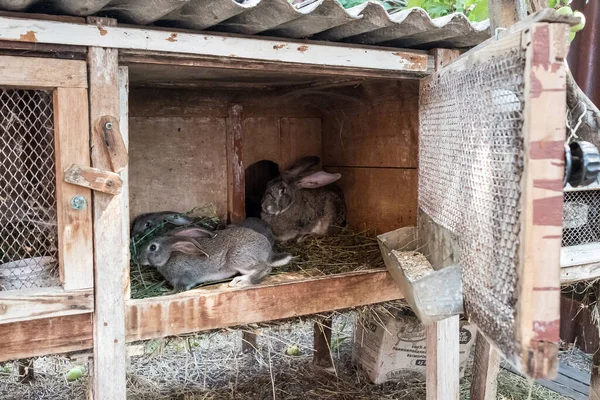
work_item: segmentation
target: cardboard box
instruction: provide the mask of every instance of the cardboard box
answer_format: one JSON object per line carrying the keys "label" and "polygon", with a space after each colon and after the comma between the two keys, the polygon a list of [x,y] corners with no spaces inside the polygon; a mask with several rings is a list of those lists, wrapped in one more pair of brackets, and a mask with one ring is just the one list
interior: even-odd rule
{"label": "cardboard box", "polygon": [[[426,341],[425,328],[415,316],[405,315],[394,316],[387,314],[376,317],[372,315],[358,319],[354,334],[353,359],[356,365],[365,371],[371,381],[377,384],[389,381],[411,381],[415,380],[424,381],[426,374]],[[464,370],[476,337],[476,328],[466,322],[461,321],[459,337],[460,343],[460,378],[464,376]]]}

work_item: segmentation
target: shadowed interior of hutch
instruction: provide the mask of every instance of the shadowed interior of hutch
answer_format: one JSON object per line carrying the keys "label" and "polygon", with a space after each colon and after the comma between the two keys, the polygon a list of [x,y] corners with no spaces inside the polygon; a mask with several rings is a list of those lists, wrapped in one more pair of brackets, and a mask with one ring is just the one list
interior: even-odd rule
{"label": "shadowed interior of hutch", "polygon": [[[319,155],[324,171],[342,174],[337,184],[343,189],[347,208],[347,231],[342,236],[371,237],[366,245],[350,239],[356,253],[360,252],[360,246],[367,246],[374,262],[359,269],[384,267],[374,235],[406,226],[416,226],[417,204],[418,112],[419,80],[383,80],[267,72],[145,65],[129,65],[129,154],[130,220],[143,213],[162,211],[213,213],[225,224],[228,213],[228,165],[231,161],[228,151],[228,130],[231,126],[230,109],[235,104],[242,106],[242,157],[245,181],[245,216],[259,216],[261,199],[267,183],[299,157]],[[146,288],[155,284],[145,268],[132,263],[132,298],[149,297],[145,290],[137,291],[136,285]],[[165,293],[153,291],[151,296]]]}

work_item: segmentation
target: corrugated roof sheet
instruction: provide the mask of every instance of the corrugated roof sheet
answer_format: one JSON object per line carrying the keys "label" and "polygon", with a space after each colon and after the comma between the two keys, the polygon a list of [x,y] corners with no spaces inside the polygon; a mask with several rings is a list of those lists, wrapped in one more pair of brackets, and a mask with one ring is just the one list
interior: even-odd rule
{"label": "corrugated roof sheet", "polygon": [[298,5],[293,5],[287,0],[0,0],[0,10],[41,12],[55,14],[66,14],[76,16],[105,15],[117,18],[121,22],[142,25],[152,24],[197,30],[209,30],[254,35],[264,35],[284,38],[325,40],[361,44],[373,44],[407,48],[425,48],[440,47],[459,48],[475,46],[490,37],[489,22],[471,23],[463,14],[457,13],[432,20],[422,8],[412,8],[389,15],[379,3],[369,2],[346,10],[335,0],[305,1]]}

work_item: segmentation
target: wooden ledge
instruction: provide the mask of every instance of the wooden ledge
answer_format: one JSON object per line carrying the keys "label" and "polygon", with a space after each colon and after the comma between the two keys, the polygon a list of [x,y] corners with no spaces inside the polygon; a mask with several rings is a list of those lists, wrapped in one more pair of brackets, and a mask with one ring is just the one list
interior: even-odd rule
{"label": "wooden ledge", "polygon": [[[126,340],[129,342],[268,321],[295,317],[350,308],[404,298],[387,271],[382,269],[362,271],[322,276],[310,276],[306,273],[288,273],[271,277],[263,284],[245,288],[231,288],[226,285],[217,285],[168,296],[131,300],[126,303],[125,315],[127,320]],[[4,324],[0,324],[0,337],[5,338],[0,343],[0,361],[17,359],[84,350],[92,347],[92,314],[82,314]]]}

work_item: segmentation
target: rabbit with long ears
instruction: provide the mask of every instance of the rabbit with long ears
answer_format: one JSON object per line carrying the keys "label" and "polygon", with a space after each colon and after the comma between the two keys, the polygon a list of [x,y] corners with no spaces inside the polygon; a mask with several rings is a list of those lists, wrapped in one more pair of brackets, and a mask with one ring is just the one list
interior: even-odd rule
{"label": "rabbit with long ears", "polygon": [[182,214],[172,211],[166,211],[160,212],[142,214],[135,218],[132,224],[131,237],[134,237],[155,226],[161,223],[169,224],[175,226],[182,226],[191,224],[194,220]]}
{"label": "rabbit with long ears", "polygon": [[232,227],[239,226],[248,228],[260,233],[266,237],[269,241],[272,246],[275,240],[273,233],[267,222],[261,219],[253,217],[249,217],[240,223],[236,224],[232,224],[227,227]]}
{"label": "rabbit with long ears", "polygon": [[274,253],[271,245],[265,236],[251,229],[243,227],[232,227],[218,232],[214,237],[209,237],[206,231],[196,228],[183,229],[172,232],[172,236],[164,236],[152,240],[143,247],[140,253],[140,264],[154,266],[177,291],[188,290],[199,284],[231,278],[241,273],[230,282],[230,286],[245,286],[259,283],[271,272],[272,267],[286,265],[291,259],[291,255],[280,253]]}
{"label": "rabbit with long ears", "polygon": [[340,179],[341,175],[328,173],[314,168],[320,163],[319,157],[305,157],[298,160],[279,177],[268,183],[266,192],[263,198],[261,218],[268,223],[278,241],[300,240],[309,235],[329,235],[345,225],[346,219],[346,209],[343,192],[334,182]]}

